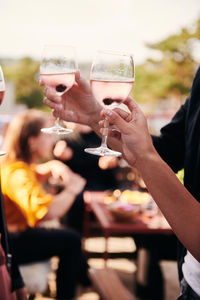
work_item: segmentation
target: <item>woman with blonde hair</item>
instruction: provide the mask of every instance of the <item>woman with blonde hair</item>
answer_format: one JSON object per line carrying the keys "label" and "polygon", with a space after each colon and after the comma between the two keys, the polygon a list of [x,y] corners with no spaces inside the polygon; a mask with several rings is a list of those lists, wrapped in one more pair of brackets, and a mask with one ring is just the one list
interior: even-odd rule
{"label": "woman with blonde hair", "polygon": [[[49,125],[49,120],[44,112],[33,110],[29,110],[16,116],[9,125],[5,137],[3,147],[7,154],[3,159],[1,177],[2,191],[4,198],[7,223],[17,263],[20,264],[25,264],[47,259],[55,256],[59,256],[59,265],[57,271],[57,299],[70,299],[74,297],[77,283],[79,282],[85,285],[89,284],[87,273],[88,266],[81,250],[81,240],[79,235],[74,231],[62,228],[56,229],[49,229],[38,226],[44,220],[60,219],[69,209],[73,203],[76,197],[83,189],[85,185],[85,180],[80,176],[72,171],[65,165],[59,161],[53,160],[41,163],[39,162],[50,159],[54,145],[54,140],[51,135],[47,135],[41,132],[41,128]],[[55,195],[50,194],[43,188],[43,184],[51,178],[62,186],[62,191]]]}

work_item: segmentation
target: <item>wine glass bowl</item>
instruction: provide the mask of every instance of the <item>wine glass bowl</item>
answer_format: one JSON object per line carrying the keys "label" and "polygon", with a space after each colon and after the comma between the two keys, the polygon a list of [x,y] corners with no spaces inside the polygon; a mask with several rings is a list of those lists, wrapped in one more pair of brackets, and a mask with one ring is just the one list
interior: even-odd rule
{"label": "wine glass bowl", "polygon": [[[75,82],[75,73],[77,69],[77,65],[75,51],[74,47],[62,45],[58,46],[54,45],[46,45],[43,50],[41,62],[40,67],[40,79],[46,87],[51,88],[49,89],[54,89],[57,95],[61,96],[65,93],[72,87]],[[65,127],[61,126],[59,118],[57,118],[54,126],[49,128],[42,128],[41,131],[45,133],[62,135],[67,134],[72,132],[72,130]]]}
{"label": "wine glass bowl", "polygon": [[[103,51],[98,51],[91,68],[90,77],[90,83],[93,94],[97,101],[105,108],[113,109],[115,107],[120,105],[129,95],[132,89],[134,82],[134,63],[133,56],[130,54],[112,51]],[[111,150],[107,146],[107,141],[108,123],[105,118],[105,127],[104,133],[102,136],[102,143],[100,147],[96,148],[86,148],[85,152],[101,156],[119,156],[122,154],[120,152]]]}
{"label": "wine glass bowl", "polygon": [[40,76],[41,80],[45,83],[46,86],[50,88],[54,88],[59,96],[61,96],[69,90],[73,85],[75,81],[75,73],[63,73],[59,74],[41,74]]}

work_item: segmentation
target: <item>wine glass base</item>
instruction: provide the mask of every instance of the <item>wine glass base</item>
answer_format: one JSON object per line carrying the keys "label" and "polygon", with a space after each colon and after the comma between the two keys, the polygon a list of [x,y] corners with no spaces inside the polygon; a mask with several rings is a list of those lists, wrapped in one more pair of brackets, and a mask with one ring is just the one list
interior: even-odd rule
{"label": "wine glass base", "polygon": [[118,157],[122,155],[122,153],[117,151],[115,151],[105,147],[99,147],[97,148],[88,148],[84,149],[84,151],[90,154],[101,156],[113,156]]}
{"label": "wine glass base", "polygon": [[4,156],[6,153],[6,152],[1,150],[0,152],[0,156]]}
{"label": "wine glass base", "polygon": [[72,133],[73,131],[72,129],[64,128],[65,127],[53,126],[55,127],[46,128],[42,128],[41,131],[42,132],[46,134],[64,135]]}

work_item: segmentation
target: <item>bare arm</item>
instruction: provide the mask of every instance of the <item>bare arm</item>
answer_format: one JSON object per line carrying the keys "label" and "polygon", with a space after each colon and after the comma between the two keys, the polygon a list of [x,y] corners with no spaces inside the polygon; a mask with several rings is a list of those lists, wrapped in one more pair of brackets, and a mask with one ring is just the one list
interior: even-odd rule
{"label": "bare arm", "polygon": [[48,220],[62,217],[70,208],[77,196],[83,189],[86,183],[85,179],[78,174],[74,173],[70,168],[63,163],[57,160],[53,160],[46,163],[41,164],[36,167],[37,176],[40,176],[44,178],[48,178],[52,177],[57,183],[63,185],[63,191],[53,196],[53,201],[49,208],[47,213],[42,220]]}
{"label": "bare arm", "polygon": [[48,220],[62,217],[70,208],[76,198],[76,197],[83,189],[86,183],[85,179],[84,179],[79,175],[72,172],[71,171],[70,178],[70,184],[66,185],[63,191],[53,197],[53,201],[52,203],[49,207],[48,211],[44,218],[41,220]]}
{"label": "bare arm", "polygon": [[[151,138],[149,134],[145,117],[135,102],[129,98],[126,102],[131,112],[131,115],[118,109],[113,112],[107,110],[102,113],[104,115],[106,114],[112,124],[114,131],[109,132],[114,136],[122,146],[124,156],[130,165],[134,166],[140,171],[145,182],[150,192],[165,216],[173,230],[180,240],[198,261],[200,261],[200,205],[197,201],[180,182],[169,167],[160,157],[153,146]],[[103,126],[101,121],[99,126]]]}
{"label": "bare arm", "polygon": [[65,185],[69,183],[70,181],[70,177],[73,173],[74,174],[69,167],[62,162],[58,160],[51,160],[45,163],[39,164],[38,164],[35,169],[35,172],[37,177],[40,182],[43,182],[47,180],[51,177],[55,180],[59,182],[64,182]]}
{"label": "bare arm", "polygon": [[200,261],[200,204],[188,191],[182,184],[171,169],[160,157],[156,152],[148,154],[140,160],[138,160],[136,166],[140,171],[149,191],[168,221],[176,235],[179,239],[198,261]]}

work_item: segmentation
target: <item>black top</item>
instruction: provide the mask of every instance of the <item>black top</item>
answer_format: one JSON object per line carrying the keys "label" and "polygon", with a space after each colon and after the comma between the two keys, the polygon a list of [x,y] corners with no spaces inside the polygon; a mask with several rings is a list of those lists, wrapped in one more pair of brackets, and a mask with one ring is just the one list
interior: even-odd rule
{"label": "black top", "polygon": [[[183,104],[173,118],[171,122],[162,128],[160,136],[153,136],[153,142],[156,149],[160,155],[175,172],[176,172],[184,167],[184,185],[196,199],[200,202],[200,183],[199,185],[200,177],[200,67],[198,69],[194,79],[190,94],[184,105]],[[182,278],[182,270],[181,268],[186,251],[179,242],[178,251],[179,276]]]}

